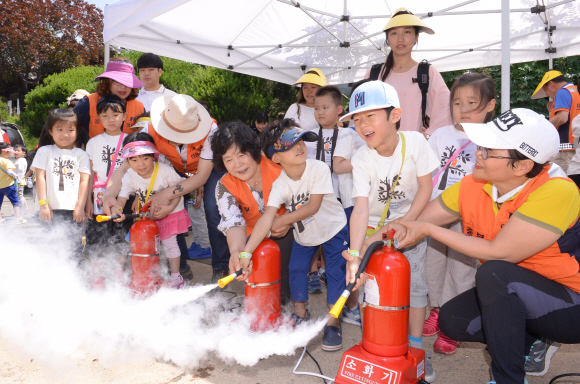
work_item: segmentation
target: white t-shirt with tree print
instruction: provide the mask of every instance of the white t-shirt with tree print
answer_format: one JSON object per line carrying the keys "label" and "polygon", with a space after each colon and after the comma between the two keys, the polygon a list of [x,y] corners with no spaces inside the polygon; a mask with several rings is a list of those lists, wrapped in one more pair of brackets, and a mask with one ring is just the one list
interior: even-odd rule
{"label": "white t-shirt with tree print", "polygon": [[331,179],[329,166],[317,160],[307,159],[305,170],[300,180],[291,180],[283,170],[272,186],[267,205],[278,208],[283,204],[290,213],[295,211],[309,202],[311,194],[324,194],[320,208],[314,215],[293,224],[294,230],[294,239],[302,246],[316,246],[324,243],[334,237],[347,223],[346,216],[340,203],[335,197]]}
{"label": "white t-shirt with tree print", "polygon": [[[431,147],[439,159],[439,165],[432,173],[433,178],[437,175],[454,153],[468,143],[469,139],[466,133],[458,130],[453,126],[449,125],[438,129],[431,135],[428,142]],[[477,147],[472,141],[449,165],[440,175],[438,180],[433,189],[431,200],[435,199],[439,195],[450,186],[462,180],[462,178],[472,173],[475,163],[475,154]]]}
{"label": "white t-shirt with tree print", "polygon": [[90,174],[90,162],[88,154],[84,151],[78,148],[68,149],[61,149],[54,145],[49,145],[38,148],[31,167],[46,171],[46,179],[47,197],[50,201],[49,205],[52,209],[63,210],[74,210],[78,201],[78,197],[80,181],[80,173]]}
{"label": "white t-shirt with tree print", "polygon": [[[151,177],[145,179],[132,169],[129,169],[122,179],[122,185],[119,197],[129,198],[130,195],[134,194],[139,199],[141,207],[145,206],[147,193],[151,179]],[[173,166],[163,163],[159,163],[159,167],[150,195],[151,196],[158,192],[162,191],[169,187],[175,185],[186,179],[178,175]],[[173,211],[171,213],[179,212],[184,209],[183,197],[179,197],[180,201]]]}
{"label": "white t-shirt with tree print", "polygon": [[[93,170],[97,176],[98,183],[105,183],[112,165],[112,161],[116,151],[120,136],[113,136],[109,135],[105,132],[90,139],[87,144],[86,151],[92,163]],[[117,157],[114,167],[114,171],[122,164],[123,160],[119,154]]]}
{"label": "white t-shirt with tree print", "polygon": [[406,149],[405,160],[397,186],[393,192],[392,187],[401,169],[402,155],[402,142],[400,138],[393,155],[389,157],[383,157],[367,145],[360,148],[352,159],[353,173],[353,198],[360,197],[369,197],[369,219],[368,226],[376,228],[385,208],[390,195],[392,194],[389,210],[386,217],[385,223],[392,221],[405,215],[409,210],[418,189],[418,177],[424,176],[431,173],[438,165],[437,157],[422,134],[418,132],[402,131],[406,141]]}

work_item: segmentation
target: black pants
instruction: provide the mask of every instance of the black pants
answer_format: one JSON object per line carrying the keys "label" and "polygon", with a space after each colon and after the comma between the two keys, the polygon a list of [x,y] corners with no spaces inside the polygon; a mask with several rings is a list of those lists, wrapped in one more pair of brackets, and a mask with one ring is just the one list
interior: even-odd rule
{"label": "black pants", "polygon": [[455,340],[486,343],[492,359],[491,367],[494,378],[498,384],[524,384],[525,373],[524,369],[525,357],[529,352],[532,344],[539,336],[558,342],[571,344],[580,343],[580,327],[577,322],[580,317],[580,294],[558,283],[548,279],[534,272],[505,261],[488,261],[481,266],[476,275],[476,287],[461,294],[442,306],[439,315],[440,328],[444,334]]}

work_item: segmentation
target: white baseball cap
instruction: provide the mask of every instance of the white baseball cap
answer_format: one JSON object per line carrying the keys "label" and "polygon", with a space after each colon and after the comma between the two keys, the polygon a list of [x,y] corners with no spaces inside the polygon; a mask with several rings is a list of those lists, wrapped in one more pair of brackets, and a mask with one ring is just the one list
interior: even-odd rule
{"label": "white baseball cap", "polygon": [[559,152],[560,140],[556,128],[542,115],[528,109],[518,108],[503,113],[493,120],[485,124],[461,124],[469,139],[479,146],[494,149],[515,149],[523,155],[537,163],[544,164]]}
{"label": "white baseball cap", "polygon": [[376,109],[382,109],[391,107],[400,108],[400,105],[398,95],[395,89],[390,85],[378,80],[365,82],[357,87],[351,96],[349,104],[349,112],[338,120],[342,121],[353,115],[353,114]]}

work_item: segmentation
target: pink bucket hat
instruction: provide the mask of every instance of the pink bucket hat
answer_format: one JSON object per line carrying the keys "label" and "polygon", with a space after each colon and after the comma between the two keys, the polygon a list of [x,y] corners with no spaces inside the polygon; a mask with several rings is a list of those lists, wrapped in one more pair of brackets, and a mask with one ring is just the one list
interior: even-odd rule
{"label": "pink bucket hat", "polygon": [[155,159],[158,160],[160,152],[158,151],[153,143],[146,141],[134,141],[136,142],[131,142],[127,144],[123,147],[123,151],[121,157],[122,158],[129,158],[141,155],[151,154],[155,154]]}
{"label": "pink bucket hat", "polygon": [[107,65],[104,73],[94,79],[96,83],[100,78],[109,78],[122,84],[130,88],[139,88],[144,86],[144,83],[138,79],[138,78],[135,74],[133,65],[127,63],[115,61],[110,61]]}

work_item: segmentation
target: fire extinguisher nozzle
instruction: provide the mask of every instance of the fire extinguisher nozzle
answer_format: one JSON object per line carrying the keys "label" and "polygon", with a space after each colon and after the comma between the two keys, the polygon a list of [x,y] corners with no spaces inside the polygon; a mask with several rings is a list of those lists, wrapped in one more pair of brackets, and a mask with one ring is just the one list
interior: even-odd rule
{"label": "fire extinguisher nozzle", "polygon": [[96,221],[98,222],[102,222],[110,220],[110,216],[101,215],[97,215],[96,217]]}
{"label": "fire extinguisher nozzle", "polygon": [[339,298],[329,313],[331,316],[335,318],[339,318],[340,315],[348,297],[349,296],[340,296]]}
{"label": "fire extinguisher nozzle", "polygon": [[218,286],[221,288],[223,288],[231,282],[237,277],[241,275],[243,271],[242,268],[234,273],[219,280],[218,281]]}

